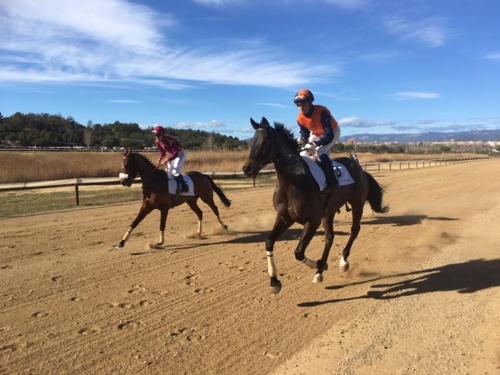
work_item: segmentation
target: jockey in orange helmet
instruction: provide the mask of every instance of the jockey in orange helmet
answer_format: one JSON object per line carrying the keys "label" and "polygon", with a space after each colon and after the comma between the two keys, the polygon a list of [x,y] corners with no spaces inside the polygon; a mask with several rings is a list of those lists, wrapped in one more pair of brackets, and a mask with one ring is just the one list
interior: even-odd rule
{"label": "jockey in orange helmet", "polygon": [[[160,167],[166,163],[166,171],[169,176],[173,176],[179,185],[181,192],[187,192],[189,188],[184,179],[181,173],[182,168],[186,160],[186,154],[178,140],[171,136],[167,135],[164,127],[158,125],[153,128],[152,132],[155,136],[155,143],[159,149],[160,153],[160,156],[158,160],[158,167]],[[171,157],[166,158],[168,152]]]}
{"label": "jockey in orange helmet", "polygon": [[326,107],[319,105],[313,105],[314,97],[310,90],[304,89],[296,93],[294,99],[294,103],[300,108],[300,112],[297,118],[297,122],[300,127],[300,141],[305,144],[313,144],[316,148],[316,153],[319,159],[319,163],[325,174],[327,185],[326,190],[333,190],[338,188],[338,182],[332,167],[331,161],[329,157],[330,150],[340,137],[340,129],[336,120]]}

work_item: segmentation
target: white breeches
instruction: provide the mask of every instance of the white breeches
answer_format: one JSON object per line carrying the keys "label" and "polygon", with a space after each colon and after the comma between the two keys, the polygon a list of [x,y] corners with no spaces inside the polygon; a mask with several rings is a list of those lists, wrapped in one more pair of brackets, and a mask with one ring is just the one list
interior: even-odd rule
{"label": "white breeches", "polygon": [[186,160],[186,152],[184,151],[180,153],[178,157],[168,162],[166,167],[166,171],[169,176],[171,176],[175,177],[182,173],[182,169]]}

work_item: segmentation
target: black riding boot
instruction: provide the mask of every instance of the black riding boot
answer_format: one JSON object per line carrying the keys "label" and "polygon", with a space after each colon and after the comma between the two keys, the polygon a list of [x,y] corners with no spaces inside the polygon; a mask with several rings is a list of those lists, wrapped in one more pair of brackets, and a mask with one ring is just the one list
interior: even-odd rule
{"label": "black riding boot", "polygon": [[177,182],[180,187],[180,192],[186,192],[190,189],[189,188],[184,179],[182,175],[180,173],[177,177],[176,175],[175,178]]}
{"label": "black riding boot", "polygon": [[320,156],[320,162],[319,164],[323,171],[325,175],[326,179],[326,183],[327,185],[324,191],[328,191],[337,190],[338,188],[338,182],[330,159],[327,154],[324,154]]}

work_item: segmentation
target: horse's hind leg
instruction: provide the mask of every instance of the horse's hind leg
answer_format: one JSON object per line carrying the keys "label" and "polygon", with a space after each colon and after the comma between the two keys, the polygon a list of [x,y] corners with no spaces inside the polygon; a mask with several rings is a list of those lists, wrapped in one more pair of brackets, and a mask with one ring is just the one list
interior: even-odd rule
{"label": "horse's hind leg", "polygon": [[198,220],[198,231],[197,233],[201,238],[202,234],[202,223],[203,213],[201,209],[199,207],[197,203],[197,198],[194,199],[189,201],[187,201],[187,203],[192,210],[197,216]]}
{"label": "horse's hind leg", "polygon": [[334,218],[334,214],[332,214],[322,218],[322,224],[324,228],[325,232],[325,244],[323,253],[321,259],[317,263],[318,268],[316,273],[313,279],[313,282],[323,282],[323,272],[328,269],[328,264],[327,262],[332,245],[334,241],[334,232],[333,228]]}
{"label": "horse's hind leg", "polygon": [[152,208],[148,205],[143,204],[137,216],[132,223],[126,232],[121,241],[117,244],[116,248],[123,248],[125,244],[131,233],[137,226],[152,210]]}
{"label": "horse's hind leg", "polygon": [[219,211],[213,199],[213,195],[211,193],[208,197],[200,196],[203,201],[209,206],[217,218],[218,221],[221,226],[224,230],[228,230],[228,228],[226,224],[224,224],[224,223],[220,217]]}
{"label": "horse's hind leg", "polygon": [[350,266],[348,260],[348,259],[352,245],[359,233],[360,229],[360,225],[363,212],[363,208],[364,202],[362,203],[355,201],[351,202],[352,206],[352,222],[351,233],[348,241],[342,253],[339,264],[340,270],[344,272],[348,271]]}

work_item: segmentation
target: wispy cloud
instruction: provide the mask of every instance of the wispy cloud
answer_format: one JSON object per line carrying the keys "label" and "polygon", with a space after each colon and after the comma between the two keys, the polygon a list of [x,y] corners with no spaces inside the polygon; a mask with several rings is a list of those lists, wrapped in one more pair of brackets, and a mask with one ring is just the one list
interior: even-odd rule
{"label": "wispy cloud", "polygon": [[439,93],[431,92],[419,92],[409,91],[407,92],[397,92],[395,95],[396,99],[401,100],[417,99],[428,100],[436,99],[440,98],[440,94]]}
{"label": "wispy cloud", "polygon": [[124,99],[113,99],[109,100],[110,103],[121,104],[135,104],[140,102],[138,100]]}
{"label": "wispy cloud", "polygon": [[490,53],[484,56],[485,59],[500,61],[500,52],[493,52],[495,53]]}
{"label": "wispy cloud", "polygon": [[449,33],[446,29],[441,19],[435,18],[430,18],[415,22],[411,22],[398,17],[385,19],[384,25],[388,32],[399,37],[403,40],[411,40],[416,41],[428,47],[434,48],[443,46],[449,36]]}
{"label": "wispy cloud", "polygon": [[218,6],[227,5],[240,4],[244,2],[246,0],[192,0],[196,3],[207,6]]}
{"label": "wispy cloud", "polygon": [[180,122],[174,125],[174,127],[181,129],[218,129],[226,127],[226,125],[224,122],[217,120],[212,120],[208,122]]}
{"label": "wispy cloud", "polygon": [[376,127],[391,126],[395,124],[395,122],[387,120],[365,120],[358,117],[348,117],[339,120],[339,124],[344,127],[361,128],[369,128]]}
{"label": "wispy cloud", "polygon": [[287,106],[282,104],[274,103],[256,103],[256,105],[272,107],[283,109],[285,109],[289,107]]}
{"label": "wispy cloud", "polygon": [[[63,0],[49,0],[41,2],[30,0],[18,0],[14,2],[0,1],[0,51],[4,56],[0,62],[0,82],[129,82],[180,89],[191,86],[193,82],[205,82],[232,85],[258,85],[276,87],[288,87],[306,84],[339,74],[339,67],[331,64],[313,65],[308,61],[290,63],[288,57],[278,53],[274,47],[261,44],[229,49],[225,46],[214,45],[210,48],[198,48],[175,44],[168,37],[168,29],[176,26],[176,21],[167,14],[161,14],[148,7],[125,0],[70,2]],[[303,73],[304,69],[308,71],[307,78]]]}
{"label": "wispy cloud", "polygon": [[[329,4],[348,10],[354,10],[359,9],[369,4],[373,0],[279,0],[280,2],[285,4],[298,3],[304,4],[309,3],[318,3]],[[196,3],[206,6],[214,6],[221,7],[219,6],[240,5],[244,4],[246,5],[260,3],[267,3],[267,1],[260,0],[192,0]]]}
{"label": "wispy cloud", "polygon": [[380,52],[375,52],[362,54],[357,57],[361,61],[371,62],[375,63],[384,64],[388,62],[393,60],[401,55],[401,53],[396,51],[384,51]]}
{"label": "wispy cloud", "polygon": [[343,8],[352,10],[361,8],[369,4],[371,0],[320,0],[318,1],[322,2],[335,5],[340,7]]}

